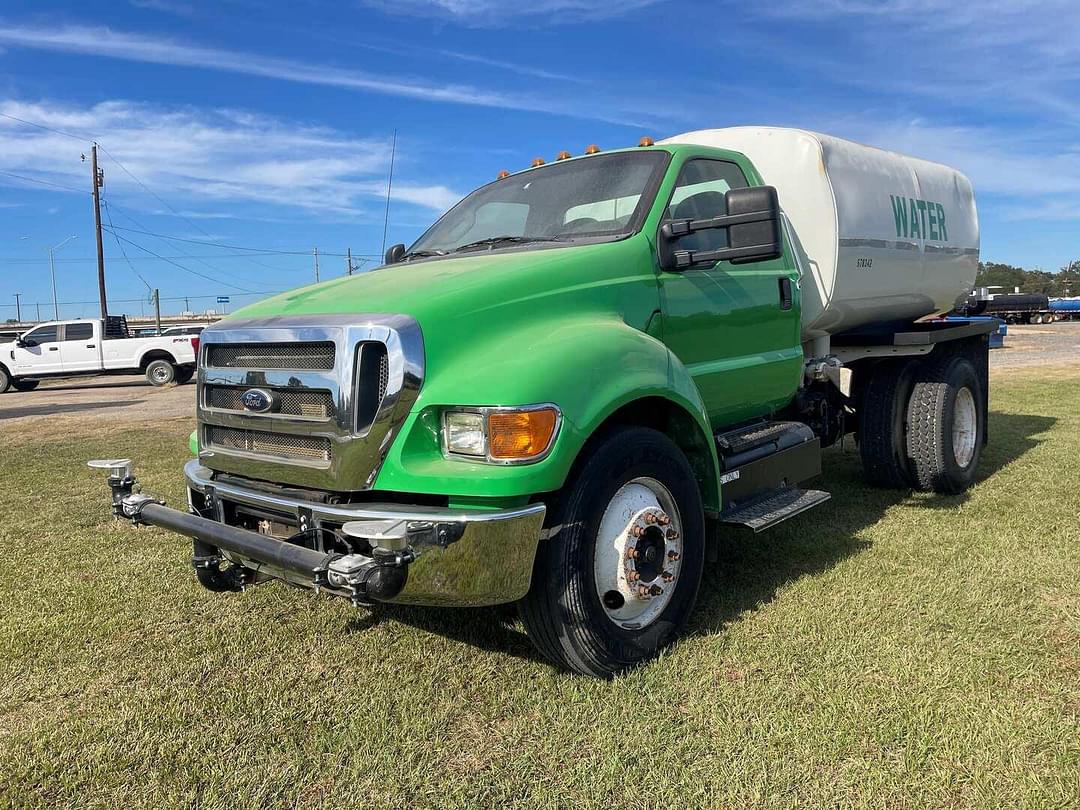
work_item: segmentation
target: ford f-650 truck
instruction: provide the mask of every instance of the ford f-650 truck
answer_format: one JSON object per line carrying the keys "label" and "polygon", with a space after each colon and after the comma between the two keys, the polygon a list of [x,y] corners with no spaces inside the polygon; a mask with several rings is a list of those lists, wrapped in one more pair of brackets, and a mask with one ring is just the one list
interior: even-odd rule
{"label": "ford f-650 truck", "polygon": [[104,319],[43,322],[7,343],[0,343],[0,392],[33,390],[43,378],[125,373],[143,373],[150,384],[157,386],[187,382],[194,376],[198,338],[187,336],[131,337],[125,316],[110,316]]}
{"label": "ford f-650 truck", "polygon": [[480,187],[443,216],[409,248],[393,246],[379,270],[299,289],[244,308],[203,332],[198,379],[198,426],[185,472],[190,504],[181,512],[138,490],[129,460],[106,460],[116,516],[192,537],[196,575],[212,591],[237,591],[271,577],[364,604],[387,602],[437,606],[517,604],[527,633],[547,659],[572,671],[604,678],[648,659],[678,634],[694,607],[708,548],[731,531],[762,531],[827,501],[827,491],[804,486],[821,471],[821,449],[854,432],[869,484],[956,494],[971,485],[986,437],[988,324],[936,320],[975,279],[980,238],[972,189],[966,178],[949,168],[817,134],[772,127],[701,131],[625,149],[560,156]]}

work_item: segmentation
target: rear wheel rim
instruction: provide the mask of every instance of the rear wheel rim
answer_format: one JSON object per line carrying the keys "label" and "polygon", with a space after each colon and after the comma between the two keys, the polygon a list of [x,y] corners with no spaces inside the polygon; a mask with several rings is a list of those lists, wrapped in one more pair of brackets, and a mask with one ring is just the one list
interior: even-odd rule
{"label": "rear wheel rim", "polygon": [[170,377],[170,371],[167,367],[161,366],[155,366],[151,371],[152,376],[155,381],[161,383],[165,383],[169,381]]}
{"label": "rear wheel rim", "polygon": [[623,629],[640,630],[654,623],[671,602],[678,583],[683,553],[683,524],[674,497],[664,484],[650,477],[637,477],[626,483],[615,493],[604,512],[595,540],[594,581],[601,606],[610,620]]}
{"label": "rear wheel rim", "polygon": [[970,389],[962,386],[957,393],[953,407],[953,422],[952,441],[954,457],[958,466],[965,468],[969,466],[974,456],[977,438],[977,425],[978,417],[974,397]]}

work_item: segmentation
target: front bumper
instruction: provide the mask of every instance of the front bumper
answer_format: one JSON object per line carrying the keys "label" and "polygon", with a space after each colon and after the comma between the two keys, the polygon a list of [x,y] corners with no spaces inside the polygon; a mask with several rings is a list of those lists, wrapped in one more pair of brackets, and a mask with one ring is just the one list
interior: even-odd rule
{"label": "front bumper", "polygon": [[[386,503],[327,504],[278,495],[228,482],[216,481],[214,472],[193,459],[183,468],[189,489],[190,515],[170,509],[139,494],[113,500],[118,515],[183,533],[217,550],[221,557],[252,572],[360,601],[368,601],[336,573],[352,566],[355,571],[370,559],[362,553],[346,554],[325,549],[319,551],[235,525],[239,514],[258,515],[279,526],[287,526],[306,537],[342,537],[342,528],[347,522],[352,536],[375,537],[389,525],[408,541],[398,552],[396,565],[408,567],[404,588],[395,596],[380,601],[420,605],[471,606],[502,604],[522,598],[528,591],[546,509],[543,503],[496,511],[467,510]],[[376,558],[378,547],[369,552]]]}

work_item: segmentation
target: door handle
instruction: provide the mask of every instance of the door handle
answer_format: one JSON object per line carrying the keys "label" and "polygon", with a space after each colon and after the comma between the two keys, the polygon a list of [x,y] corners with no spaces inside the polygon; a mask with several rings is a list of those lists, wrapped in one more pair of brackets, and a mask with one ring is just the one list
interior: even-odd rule
{"label": "door handle", "polygon": [[96,344],[86,344],[86,348],[96,348]]}
{"label": "door handle", "polygon": [[58,351],[58,347],[49,347],[48,350],[51,351]]}
{"label": "door handle", "polygon": [[782,277],[778,279],[780,309],[786,311],[791,310],[793,306],[792,284],[790,278],[786,277]]}

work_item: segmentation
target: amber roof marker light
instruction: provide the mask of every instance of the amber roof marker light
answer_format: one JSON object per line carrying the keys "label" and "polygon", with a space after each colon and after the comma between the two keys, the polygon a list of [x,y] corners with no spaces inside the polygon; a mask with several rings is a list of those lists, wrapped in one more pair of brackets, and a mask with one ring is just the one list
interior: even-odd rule
{"label": "amber roof marker light", "polygon": [[642,136],[639,141],[638,144],[639,147],[648,147],[654,145],[654,139],[650,136]]}
{"label": "amber roof marker light", "polygon": [[510,176],[510,172],[506,170],[501,170],[497,176],[497,180],[505,179]]}
{"label": "amber roof marker light", "polygon": [[566,160],[572,157],[571,152],[563,150],[557,154],[556,159],[558,161]]}
{"label": "amber roof marker light", "polygon": [[591,144],[586,147],[585,152],[586,155],[598,154],[601,150],[597,144]]}
{"label": "amber roof marker light", "polygon": [[538,167],[543,165],[546,163],[542,157],[535,157],[531,163],[531,167]]}

